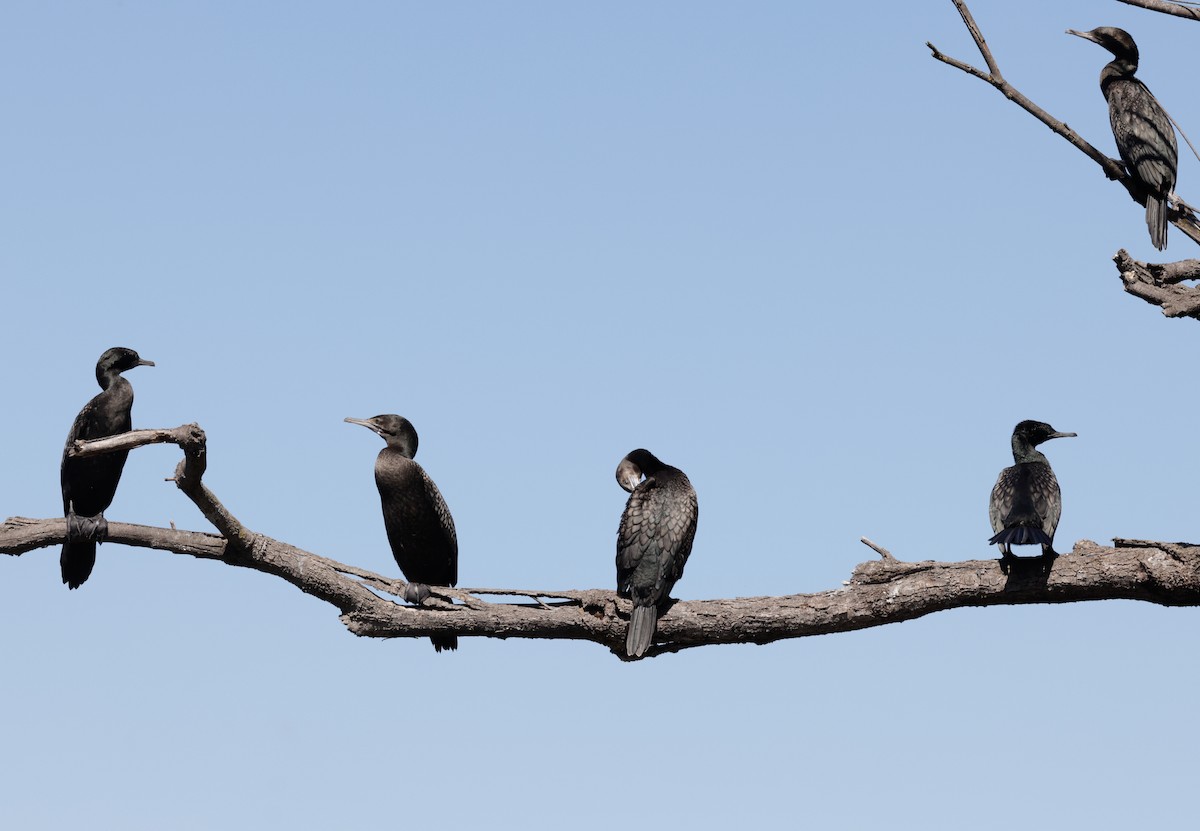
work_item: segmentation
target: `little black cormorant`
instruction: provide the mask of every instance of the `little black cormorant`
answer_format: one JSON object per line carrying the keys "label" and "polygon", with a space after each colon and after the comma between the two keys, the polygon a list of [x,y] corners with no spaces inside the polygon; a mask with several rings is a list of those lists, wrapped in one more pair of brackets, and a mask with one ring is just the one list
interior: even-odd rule
{"label": "little black cormorant", "polygon": [[667,600],[675,583],[681,577],[694,540],[698,514],[697,496],[688,478],[681,470],[663,463],[647,450],[637,449],[623,458],[615,472],[620,487],[631,493],[619,525],[616,561],[618,594],[632,599],[633,607],[626,639],[626,652],[629,657],[641,658],[653,643],[659,607]]}
{"label": "little black cormorant", "polygon": [[134,396],[131,384],[121,376],[122,372],[138,366],[155,366],[152,361],[144,360],[132,349],[114,347],[105,351],[97,363],[95,373],[102,391],[89,401],[77,415],[68,435],[61,463],[61,484],[64,514],[68,522],[68,538],[62,549],[60,563],[63,582],[72,590],[87,581],[95,563],[96,545],[107,535],[107,523],[102,513],[112,504],[127,456],[126,450],[85,458],[70,457],[67,452],[77,440],[92,440],[127,432],[131,429],[131,408]]}
{"label": "little black cormorant", "polygon": [[1019,423],[1013,431],[1011,442],[1015,464],[1002,470],[992,491],[989,506],[989,517],[994,534],[988,542],[999,544],[1005,561],[1012,557],[1011,545],[1041,544],[1044,557],[1054,557],[1053,539],[1061,514],[1062,503],[1059,485],[1047,458],[1035,447],[1046,440],[1064,437],[1076,437],[1076,433],[1059,432],[1047,423],[1027,420]]}
{"label": "little black cormorant", "polygon": [[1116,58],[1103,68],[1100,78],[1101,89],[1109,105],[1110,121],[1119,152],[1128,173],[1145,197],[1146,219],[1152,243],[1156,249],[1163,250],[1167,245],[1168,197],[1175,187],[1178,155],[1174,130],[1167,114],[1148,89],[1135,75],[1139,60],[1138,47],[1128,32],[1114,27],[1100,27],[1087,32],[1072,30],[1066,32],[1098,44],[1112,53]]}
{"label": "little black cormorant", "polygon": [[[345,418],[346,422],[362,425],[381,436],[388,444],[378,455],[375,466],[376,483],[380,494],[385,528],[395,560],[411,586],[406,598],[416,603],[429,594],[427,586],[455,586],[457,582],[458,543],[452,516],[436,485],[414,459],[418,444],[417,434],[412,424],[400,415],[386,414],[367,419]],[[457,649],[457,635],[437,635],[430,638],[437,651]]]}

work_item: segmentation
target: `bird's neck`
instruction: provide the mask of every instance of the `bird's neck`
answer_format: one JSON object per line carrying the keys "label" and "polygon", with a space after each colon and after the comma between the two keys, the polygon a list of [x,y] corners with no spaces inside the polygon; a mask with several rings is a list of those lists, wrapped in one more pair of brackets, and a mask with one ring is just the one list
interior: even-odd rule
{"label": "bird's neck", "polygon": [[101,388],[106,391],[115,386],[121,383],[128,385],[128,381],[122,377],[119,371],[113,370],[103,372],[97,371],[97,380]]}
{"label": "bird's neck", "polygon": [[1138,61],[1126,57],[1113,60],[1103,68],[1100,79],[1102,90],[1112,81],[1133,78],[1138,66]]}
{"label": "bird's neck", "polygon": [[1012,438],[1012,450],[1015,463],[1041,462],[1048,463],[1047,457],[1030,444],[1024,440],[1017,437]]}
{"label": "bird's neck", "polygon": [[399,456],[409,460],[413,460],[415,453],[409,442],[402,438],[389,438],[386,447],[381,453],[387,453],[388,455]]}

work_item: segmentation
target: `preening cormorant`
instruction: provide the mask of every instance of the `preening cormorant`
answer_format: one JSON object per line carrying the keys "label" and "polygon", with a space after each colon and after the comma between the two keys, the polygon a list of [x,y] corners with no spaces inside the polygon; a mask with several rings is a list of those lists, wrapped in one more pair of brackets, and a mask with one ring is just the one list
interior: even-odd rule
{"label": "preening cormorant", "polygon": [[[395,561],[411,585],[406,597],[411,602],[419,602],[430,593],[427,586],[455,586],[457,582],[458,544],[452,516],[439,490],[420,465],[413,460],[418,446],[418,437],[414,427],[407,419],[395,414],[384,414],[368,419],[345,418],[346,422],[364,426],[381,436],[388,444],[378,455],[375,465],[375,477],[381,500],[385,528]],[[458,638],[452,635],[435,635],[430,638],[437,651],[457,649]]]}
{"label": "preening cormorant", "polygon": [[1064,437],[1075,437],[1077,433],[1059,432],[1046,423],[1026,419],[1014,427],[1011,442],[1015,464],[1002,470],[992,491],[989,506],[989,516],[994,535],[989,539],[990,544],[999,544],[1004,559],[1012,558],[1011,545],[1041,544],[1043,557],[1055,557],[1053,539],[1061,514],[1062,503],[1059,485],[1047,458],[1035,447],[1046,440]]}
{"label": "preening cormorant", "polygon": [[127,458],[127,450],[86,458],[69,457],[67,451],[76,440],[104,438],[131,430],[131,408],[134,396],[131,384],[121,376],[122,372],[138,366],[154,366],[153,361],[143,360],[133,349],[114,347],[105,351],[97,362],[95,374],[102,391],[89,401],[77,415],[68,435],[61,465],[61,486],[68,538],[62,549],[60,563],[63,582],[71,589],[77,588],[88,579],[95,563],[96,547],[107,535],[107,523],[102,513],[111,505]]}
{"label": "preening cormorant", "polygon": [[1087,32],[1072,30],[1066,32],[1101,45],[1116,57],[1102,69],[1100,80],[1101,89],[1109,105],[1110,121],[1120,155],[1130,176],[1145,195],[1146,219],[1152,243],[1156,249],[1163,250],[1167,243],[1168,210],[1167,200],[1175,185],[1178,153],[1175,135],[1169,117],[1144,84],[1135,77],[1139,59],[1138,48],[1130,35],[1119,27],[1100,27]]}
{"label": "preening cormorant", "polygon": [[618,594],[632,599],[633,607],[626,642],[627,656],[641,658],[653,642],[659,606],[669,599],[670,591],[681,576],[694,541],[698,512],[697,496],[688,478],[681,470],[665,464],[645,449],[637,449],[625,456],[616,469],[617,481],[630,495],[619,525],[616,560]]}

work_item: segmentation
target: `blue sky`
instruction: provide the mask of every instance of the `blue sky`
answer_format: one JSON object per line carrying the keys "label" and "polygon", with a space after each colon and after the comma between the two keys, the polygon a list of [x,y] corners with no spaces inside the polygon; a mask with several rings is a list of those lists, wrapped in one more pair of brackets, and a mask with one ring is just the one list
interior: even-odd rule
{"label": "blue sky", "polygon": [[[1110,258],[1120,246],[1154,261],[1141,210],[1090,161],[985,85],[931,59],[923,42],[975,63],[978,55],[950,2],[911,4],[323,4],[102,2],[10,5],[0,18],[6,121],[0,255],[10,372],[0,504],[3,515],[56,516],[61,445],[105,347],[130,345],[158,366],[133,372],[136,427],[199,422],[209,434],[209,486],[248,527],[332,558],[394,575],[371,472],[379,440],[341,419],[401,412],[421,433],[419,460],[440,485],[459,527],[461,585],[557,589],[612,586],[615,529],[626,497],[612,477],[622,455],[642,445],[689,473],[701,500],[698,537],[678,598],[774,595],[835,589],[870,552],[857,542],[865,534],[907,560],[989,558],[986,502],[1016,421],[1033,417],[1080,435],[1047,448],[1065,493],[1058,547],[1121,536],[1194,541],[1196,448],[1185,416],[1199,404],[1188,361],[1199,331],[1123,294]],[[760,646],[706,648],[631,665],[583,642],[464,640],[457,654],[437,656],[424,640],[370,641],[348,635],[331,609],[276,579],[171,554],[104,545],[89,583],[69,594],[59,581],[56,549],[3,560],[0,608],[7,676],[0,818],[20,828],[327,828],[388,821],[511,828],[568,818],[581,829],[644,821],[706,827],[788,821],[827,827],[1009,828],[1014,823],[1177,827],[1190,820],[1196,721],[1179,714],[1196,683],[1197,611],[1123,602],[955,611],[876,630]],[[1185,129],[1200,124],[1184,59],[1195,33],[1190,24],[1114,3],[974,2],[973,9],[1009,81],[1114,156],[1098,75],[1108,53],[1063,31],[1118,24],[1139,41],[1143,78]],[[155,446],[132,454],[109,519],[208,530],[195,508],[168,482],[179,451]],[[1195,204],[1197,163],[1183,158],[1178,191]],[[1172,229],[1168,258],[1193,257],[1193,245]]]}

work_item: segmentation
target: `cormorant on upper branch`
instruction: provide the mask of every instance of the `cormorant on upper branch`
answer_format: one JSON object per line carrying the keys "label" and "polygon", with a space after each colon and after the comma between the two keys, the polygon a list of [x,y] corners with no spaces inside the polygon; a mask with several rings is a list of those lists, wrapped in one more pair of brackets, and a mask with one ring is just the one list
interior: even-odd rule
{"label": "cormorant on upper branch", "polygon": [[1116,56],[1101,72],[1100,87],[1109,105],[1110,120],[1119,153],[1131,178],[1145,196],[1146,218],[1152,245],[1162,251],[1167,246],[1168,198],[1175,187],[1178,157],[1176,140],[1170,118],[1145,85],[1134,76],[1139,62],[1138,47],[1128,32],[1114,27],[1100,27],[1087,32],[1072,30],[1066,32],[1096,43]]}

